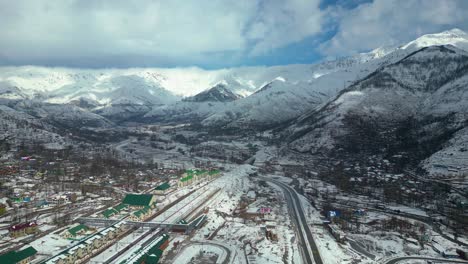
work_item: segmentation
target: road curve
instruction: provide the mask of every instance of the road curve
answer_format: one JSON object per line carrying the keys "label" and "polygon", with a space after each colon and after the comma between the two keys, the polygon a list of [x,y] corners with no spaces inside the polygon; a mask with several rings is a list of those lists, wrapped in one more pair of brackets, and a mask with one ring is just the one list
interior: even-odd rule
{"label": "road curve", "polygon": [[303,249],[304,258],[304,263],[310,263],[323,264],[318,248],[313,238],[312,233],[307,223],[307,220],[304,214],[301,202],[295,190],[283,183],[279,181],[263,177],[259,177],[262,179],[276,185],[282,189],[285,195],[288,206],[292,214],[295,225],[298,230],[299,239],[302,245]]}
{"label": "road curve", "polygon": [[468,261],[459,260],[453,259],[439,258],[435,258],[414,256],[410,256],[408,257],[401,257],[390,259],[383,263],[386,264],[395,264],[402,261],[409,260],[421,260],[438,261],[442,261],[442,263],[463,263],[467,264],[468,262]]}
{"label": "road curve", "polygon": [[227,264],[231,263],[232,262],[231,257],[231,250],[227,247],[223,245],[220,243],[216,243],[212,241],[193,241],[195,242],[191,242],[183,247],[179,254],[175,256],[172,260],[165,260],[168,261],[174,261],[178,259],[178,256],[183,253],[186,249],[187,247],[195,245],[206,246],[216,247],[220,249],[225,252],[225,256],[218,256],[218,257],[223,259],[217,259],[216,263]]}

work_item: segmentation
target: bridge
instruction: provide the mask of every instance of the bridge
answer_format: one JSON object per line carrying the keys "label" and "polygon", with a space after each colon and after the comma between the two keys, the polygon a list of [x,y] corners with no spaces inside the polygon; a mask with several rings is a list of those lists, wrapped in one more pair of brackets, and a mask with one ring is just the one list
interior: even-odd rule
{"label": "bridge", "polygon": [[[180,231],[184,231],[182,232],[188,233],[197,228],[206,220],[207,216],[204,214],[201,215],[189,223],[185,224],[180,223],[158,222],[149,222],[129,221],[125,221],[124,224],[130,226],[134,227],[153,228],[159,228],[167,230]],[[122,220],[99,218],[85,217],[81,217],[76,220],[80,223],[94,226],[102,226],[107,227],[115,224]]]}

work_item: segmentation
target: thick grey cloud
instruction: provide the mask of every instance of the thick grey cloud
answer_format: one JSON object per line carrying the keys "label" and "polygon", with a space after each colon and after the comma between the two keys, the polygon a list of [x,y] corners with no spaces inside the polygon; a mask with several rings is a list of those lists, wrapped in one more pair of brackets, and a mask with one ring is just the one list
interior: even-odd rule
{"label": "thick grey cloud", "polygon": [[320,46],[320,51],[326,56],[334,57],[348,55],[369,50],[388,45],[397,45],[414,39],[424,34],[431,33],[435,33],[456,27],[466,31],[468,28],[468,1],[464,0],[376,0],[370,3],[363,4],[352,10],[344,10],[336,9],[330,12],[336,20],[338,26],[336,35]]}
{"label": "thick grey cloud", "polygon": [[164,65],[182,63],[196,63],[203,60],[226,59],[235,60],[245,55],[258,56],[320,32],[323,14],[319,7],[319,0],[215,0],[207,1],[169,0],[33,0],[0,0],[0,58],[4,63],[21,64],[26,63],[80,65],[86,66],[140,60],[144,63]]}
{"label": "thick grey cloud", "polygon": [[[409,41],[423,34],[437,32],[456,27],[468,31],[468,0],[377,0],[370,2],[366,0],[337,1],[319,0],[91,0],[0,0],[0,65],[18,65],[31,64],[59,66],[90,67],[164,66],[195,65],[214,68],[232,65],[252,64],[252,61],[274,62],[276,57],[292,59],[283,61],[294,63],[297,58],[312,62],[320,58],[320,54],[326,57],[344,56],[367,51],[385,45],[395,45]],[[329,39],[322,39],[336,29],[336,34]],[[299,43],[299,50],[295,50],[293,43]],[[301,59],[310,56],[309,60]]]}

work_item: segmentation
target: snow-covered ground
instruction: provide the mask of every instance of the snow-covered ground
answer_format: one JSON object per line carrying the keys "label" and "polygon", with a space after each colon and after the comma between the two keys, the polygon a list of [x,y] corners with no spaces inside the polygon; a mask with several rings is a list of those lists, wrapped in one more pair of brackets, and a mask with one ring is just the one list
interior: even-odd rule
{"label": "snow-covered ground", "polygon": [[[223,263],[227,259],[228,255],[227,251],[221,247],[214,244],[210,244],[209,242],[204,243],[202,242],[196,242],[198,243],[193,243],[183,248],[182,250],[175,259],[173,263],[188,264],[194,258],[201,257],[204,255],[212,255],[217,258],[216,263]],[[199,262],[202,263],[204,262]]]}
{"label": "snow-covered ground", "polygon": [[30,243],[38,252],[38,254],[44,255],[51,256],[58,253],[59,251],[64,249],[76,243],[75,241],[62,238],[60,235],[54,234],[50,234],[41,238]]}
{"label": "snow-covered ground", "polygon": [[[270,199],[282,199],[282,193],[271,192],[270,187],[260,187],[247,176],[255,167],[247,165],[240,166],[231,166],[230,170],[222,177],[213,183],[218,185],[223,189],[220,192],[209,205],[208,220],[206,224],[194,234],[194,240],[202,240],[208,238],[213,238],[210,241],[216,242],[232,249],[236,253],[232,263],[245,263],[247,257],[253,263],[297,263],[301,262],[300,257],[291,223],[287,213],[287,207],[285,201],[272,203],[267,201]],[[245,218],[238,212],[240,203],[249,191],[253,190],[260,196],[248,206],[247,212],[254,212],[261,207],[267,207],[272,208],[272,211],[265,221],[268,222],[269,229],[273,230],[279,241],[271,241],[266,238],[264,229],[267,225],[259,223]]]}

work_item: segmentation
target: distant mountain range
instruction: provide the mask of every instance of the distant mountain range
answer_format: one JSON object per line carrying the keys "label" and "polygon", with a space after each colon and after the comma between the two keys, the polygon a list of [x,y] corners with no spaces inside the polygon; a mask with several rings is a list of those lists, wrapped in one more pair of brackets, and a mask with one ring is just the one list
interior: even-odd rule
{"label": "distant mountain range", "polygon": [[[291,149],[305,153],[340,151],[346,154],[354,151],[388,156],[411,155],[416,160],[423,160],[427,169],[436,163],[447,159],[450,166],[460,166],[450,158],[445,159],[447,153],[464,156],[468,147],[467,124],[468,104],[467,90],[468,84],[468,34],[458,29],[454,29],[440,33],[425,35],[398,47],[385,47],[354,56],[310,65],[294,65],[267,67],[246,67],[209,71],[196,68],[166,69],[77,69],[34,67],[0,67],[0,116],[20,122],[25,126],[51,132],[68,127],[110,127],[126,122],[163,123],[194,123],[207,127],[263,130],[273,128],[286,135]],[[413,138],[418,146],[407,145]],[[4,127],[9,127],[8,121],[3,120]],[[401,148],[390,148],[398,144]]]}

